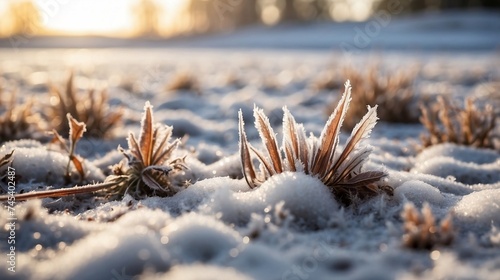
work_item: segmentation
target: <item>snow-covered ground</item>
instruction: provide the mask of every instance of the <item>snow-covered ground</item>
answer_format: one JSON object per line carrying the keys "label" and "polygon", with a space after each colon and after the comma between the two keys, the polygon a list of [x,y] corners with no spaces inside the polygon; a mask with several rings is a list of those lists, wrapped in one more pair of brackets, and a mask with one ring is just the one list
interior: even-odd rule
{"label": "snow-covered ground", "polygon": [[[365,168],[389,173],[384,183],[394,188],[394,196],[381,196],[344,209],[318,179],[301,173],[286,173],[273,177],[257,189],[250,190],[243,179],[232,179],[225,175],[241,172],[238,150],[238,110],[242,110],[248,138],[254,146],[261,147],[258,133],[252,126],[252,111],[254,104],[265,110],[275,131],[281,131],[282,109],[285,104],[307,131],[319,136],[328,116],[324,114],[327,103],[334,102],[341,92],[315,91],[309,86],[327,71],[351,64],[361,70],[370,62],[379,61],[384,67],[399,71],[415,67],[421,69],[413,87],[418,95],[446,94],[461,102],[465,96],[475,96],[480,102],[500,105],[498,86],[500,79],[499,56],[492,51],[499,43],[497,37],[491,37],[498,29],[498,19],[490,25],[478,24],[479,29],[497,30],[483,35],[470,31],[457,32],[456,45],[464,47],[454,52],[438,52],[442,45],[438,42],[427,52],[392,51],[375,54],[360,52],[346,57],[342,51],[315,50],[211,49],[102,49],[80,50],[60,49],[4,50],[0,51],[0,68],[5,88],[20,88],[18,98],[23,99],[33,96],[41,107],[50,105],[46,83],[62,84],[70,67],[76,71],[76,87],[85,88],[91,85],[109,87],[111,108],[124,108],[124,124],[109,140],[83,138],[76,151],[84,157],[90,180],[103,180],[109,166],[124,158],[115,150],[118,145],[125,147],[129,130],[138,135],[144,104],[148,99],[153,106],[155,121],[174,126],[174,137],[191,136],[177,154],[187,156],[186,160],[193,173],[192,185],[170,198],[150,197],[139,201],[127,196],[118,201],[96,200],[89,196],[21,202],[16,205],[16,273],[9,272],[4,260],[0,270],[0,279],[359,279],[500,279],[500,156],[498,151],[446,144],[419,150],[419,134],[426,132],[420,124],[392,124],[379,122],[366,142],[374,147]],[[36,189],[40,186],[61,186],[66,158],[36,141],[1,143],[0,156],[16,148],[14,163],[19,180],[18,191]],[[428,250],[409,249],[403,246],[403,220],[400,214],[408,201],[420,209],[427,203],[438,221],[452,213],[455,239],[452,244]],[[177,73],[183,71],[193,73],[199,80],[201,95],[186,91],[166,92],[164,87]],[[0,234],[0,252],[4,259],[11,252],[7,240],[10,229],[6,225]],[[424,17],[420,21],[412,19],[413,24],[442,26],[437,16],[434,20]],[[451,25],[434,34],[443,44],[452,42],[443,38]],[[10,223],[8,209],[1,209],[0,224]],[[487,42],[473,52],[460,38],[468,43]],[[323,36],[311,31],[310,43]],[[394,21],[387,28],[395,28],[408,22],[403,19],[398,26]],[[342,132],[341,144],[345,143],[348,133]],[[480,16],[472,16],[471,21],[483,22]],[[297,43],[302,41],[300,35],[294,36]],[[261,30],[262,39],[269,35]]]}

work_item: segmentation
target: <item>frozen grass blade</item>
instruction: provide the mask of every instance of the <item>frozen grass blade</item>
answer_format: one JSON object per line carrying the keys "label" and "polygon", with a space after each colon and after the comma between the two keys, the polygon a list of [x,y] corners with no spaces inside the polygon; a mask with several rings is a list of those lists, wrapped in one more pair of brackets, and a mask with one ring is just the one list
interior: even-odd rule
{"label": "frozen grass blade", "polygon": [[325,166],[329,165],[333,159],[338,143],[340,128],[347,112],[347,108],[348,108],[351,97],[351,88],[350,83],[348,80],[345,84],[345,90],[336,108],[329,118],[321,134],[320,139],[320,148],[319,148],[313,163],[312,172],[319,173],[319,170]]}
{"label": "frozen grass blade", "polygon": [[282,168],[282,164],[281,155],[277,143],[276,137],[267,117],[260,108],[254,107],[254,111],[255,125],[258,131],[264,145],[271,160],[273,168],[271,175],[283,172]]}
{"label": "frozen grass blade", "polygon": [[328,175],[326,179],[328,182],[332,177],[332,176],[348,159],[348,158],[355,149],[360,141],[368,136],[375,125],[377,120],[376,110],[377,106],[371,108],[368,106],[369,109],[367,113],[363,118],[360,123],[355,126],[350,137],[347,141],[347,143],[339,157],[330,169],[327,174]]}
{"label": "frozen grass blade", "polygon": [[[33,199],[51,198],[62,197],[79,194],[90,193],[96,192],[113,187],[117,187],[115,182],[105,182],[101,183],[83,186],[77,186],[69,188],[41,191],[32,192],[20,194],[15,194],[15,201],[23,201]],[[5,195],[0,196],[0,201],[8,201],[10,196]]]}
{"label": "frozen grass blade", "polygon": [[153,152],[153,125],[152,108],[148,100],[144,108],[145,112],[141,124],[141,131],[139,141],[140,148],[144,163],[145,166],[149,166],[151,163]]}
{"label": "frozen grass blade", "polygon": [[252,188],[256,187],[255,181],[256,179],[256,174],[254,166],[251,158],[249,145],[244,128],[244,123],[242,114],[241,109],[238,114],[239,120],[239,136],[240,156],[243,170],[243,174],[248,185]]}

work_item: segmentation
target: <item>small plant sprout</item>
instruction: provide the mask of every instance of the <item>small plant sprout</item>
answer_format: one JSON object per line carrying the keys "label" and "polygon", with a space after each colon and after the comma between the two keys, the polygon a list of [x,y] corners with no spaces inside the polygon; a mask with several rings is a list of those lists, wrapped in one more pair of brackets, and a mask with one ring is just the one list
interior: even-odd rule
{"label": "small plant sprout", "polygon": [[428,131],[428,135],[421,135],[422,145],[426,147],[437,144],[449,142],[463,145],[486,148],[494,148],[493,133],[495,126],[495,113],[491,105],[487,104],[484,109],[480,109],[475,106],[472,98],[467,98],[463,109],[453,105],[442,97],[440,96],[432,106],[428,107],[422,106],[420,107],[422,114],[420,121]]}
{"label": "small plant sprout", "polygon": [[[284,106],[283,129],[283,142],[280,150],[278,146],[276,137],[268,119],[260,108],[254,108],[255,125],[259,133],[265,148],[265,153],[255,149],[248,141],[244,129],[244,124],[241,111],[239,112],[240,154],[244,177],[251,189],[259,186],[271,176],[287,171],[296,172],[302,172],[319,178],[331,191],[338,200],[347,205],[351,204],[357,198],[362,199],[370,197],[381,192],[392,193],[392,188],[385,186],[380,186],[375,183],[387,175],[381,171],[362,171],[362,166],[371,151],[371,147],[367,145],[360,145],[361,140],[368,137],[377,120],[376,107],[368,107],[368,112],[354,128],[351,135],[342,151],[338,150],[340,128],[345,117],[351,98],[351,87],[348,80],[345,84],[345,91],[335,110],[330,116],[323,130],[319,139],[312,135],[307,139],[303,124],[298,124],[288,109]],[[252,157],[253,152],[261,164],[259,173],[254,167]]]}
{"label": "small plant sprout", "polygon": [[68,113],[67,116],[69,127],[69,146],[65,140],[57,131],[53,130],[54,137],[52,143],[58,142],[65,149],[68,154],[69,158],[68,164],[67,164],[65,177],[67,183],[71,182],[70,164],[73,163],[74,167],[78,172],[80,176],[80,181],[83,181],[85,174],[83,168],[82,160],[75,154],[75,150],[77,142],[83,137],[83,134],[86,130],[86,126],[84,122],[79,122]]}
{"label": "small plant sprout", "polygon": [[439,226],[436,224],[436,220],[428,203],[425,203],[420,213],[412,203],[406,203],[401,214],[404,224],[403,226],[404,230],[404,234],[402,240],[404,246],[413,249],[425,249],[429,250],[437,246],[447,246],[451,244],[454,238],[454,232],[452,220],[452,216],[448,214],[441,222]]}
{"label": "small plant sprout", "polygon": [[153,125],[152,106],[147,102],[144,108],[145,112],[141,124],[141,132],[138,141],[133,133],[130,133],[128,140],[129,150],[119,149],[125,156],[127,160],[128,167],[125,167],[125,162],[123,161],[113,167],[113,173],[119,177],[119,194],[129,193],[136,197],[142,197],[148,195],[171,196],[184,188],[173,184],[170,178],[171,173],[187,169],[183,158],[176,158],[169,161],[173,152],[178,146],[182,142],[178,139],[170,143],[173,127],[164,125]]}

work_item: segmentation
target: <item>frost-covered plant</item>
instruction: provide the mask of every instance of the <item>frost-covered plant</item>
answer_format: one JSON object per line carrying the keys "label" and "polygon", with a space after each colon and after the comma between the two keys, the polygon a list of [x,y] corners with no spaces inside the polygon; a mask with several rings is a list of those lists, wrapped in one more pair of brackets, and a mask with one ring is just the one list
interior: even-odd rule
{"label": "frost-covered plant", "polygon": [[[379,117],[381,121],[394,122],[411,123],[418,122],[417,110],[411,107],[415,100],[415,96],[412,87],[412,82],[415,77],[415,73],[408,71],[401,71],[383,74],[379,66],[372,66],[365,72],[359,71],[352,67],[344,68],[340,76],[351,80],[353,84],[358,85],[353,89],[351,107],[346,117],[344,125],[346,129],[352,129],[356,124],[356,120],[360,119],[365,113],[365,106],[368,105],[372,106],[379,105]],[[328,116],[334,110],[336,102],[328,105],[327,112]],[[334,81],[331,85],[336,84]]]}
{"label": "frost-covered plant", "polygon": [[436,220],[428,203],[424,203],[421,213],[418,211],[412,203],[406,203],[401,214],[404,224],[403,226],[404,230],[404,234],[402,238],[403,245],[406,247],[416,249],[431,249],[437,246],[446,246],[451,244],[454,238],[454,230],[451,215],[447,215],[441,222],[438,227]]}
{"label": "frost-covered plant", "polygon": [[188,72],[179,72],[177,73],[176,73],[172,80],[167,84],[165,89],[168,91],[177,91],[182,90],[187,91],[191,91],[197,94],[197,95],[201,95],[201,92],[198,79],[192,74]]}
{"label": "frost-covered plant", "polygon": [[144,108],[145,112],[141,124],[141,132],[138,141],[133,133],[129,133],[128,144],[129,148],[126,152],[123,148],[119,148],[121,152],[126,156],[127,162],[123,161],[113,167],[113,173],[118,176],[118,194],[130,193],[135,197],[141,197],[149,195],[169,196],[173,195],[185,187],[183,186],[178,186],[171,181],[170,173],[187,169],[183,158],[177,158],[171,159],[173,152],[180,143],[180,139],[170,142],[173,127],[164,125],[158,125],[154,126],[152,111],[152,106],[147,102]]}
{"label": "frost-covered plant", "polygon": [[5,111],[0,117],[0,143],[11,140],[28,139],[37,139],[43,136],[42,132],[45,127],[45,124],[38,114],[33,112],[33,103],[31,100],[21,105],[16,104],[16,99],[15,94],[12,94],[10,102]]}
{"label": "frost-covered plant", "polygon": [[[347,112],[351,98],[351,87],[348,80],[345,85],[346,89],[336,108],[329,118],[323,130],[319,139],[312,135],[307,139],[303,124],[298,124],[286,107],[284,107],[283,128],[283,142],[280,150],[274,133],[268,119],[260,108],[254,108],[255,125],[265,147],[265,153],[255,149],[248,141],[244,129],[243,117],[241,111],[239,113],[240,153],[244,177],[251,189],[259,186],[271,176],[287,171],[300,172],[318,177],[331,191],[337,199],[345,204],[351,204],[355,198],[363,199],[377,194],[381,191],[391,192],[392,188],[377,185],[376,182],[386,176],[385,172],[377,171],[362,171],[362,166],[371,151],[371,147],[366,145],[360,145],[361,140],[368,137],[377,120],[376,107],[368,107],[368,111],[361,121],[354,129],[343,150],[338,149],[340,129]],[[260,163],[260,171],[256,171],[253,164],[251,153],[255,154]]]}
{"label": "frost-covered plant", "polygon": [[[89,89],[83,96],[74,88],[74,75],[71,73],[66,83],[64,92],[55,87],[51,87],[52,94],[56,101],[54,105],[49,107],[48,114],[52,127],[62,134],[67,134],[70,128],[66,122],[60,118],[69,113],[77,119],[85,123],[87,128],[87,135],[91,137],[105,138],[110,136],[112,129],[118,125],[122,118],[123,114],[121,110],[111,110],[108,104],[108,97],[106,91],[104,90],[98,92],[93,89]],[[83,97],[76,97],[79,95]]]}
{"label": "frost-covered plant", "polygon": [[65,140],[57,131],[53,130],[54,137],[52,141],[53,143],[58,142],[65,149],[68,154],[69,159],[67,164],[65,178],[67,183],[71,182],[70,164],[73,163],[74,167],[78,172],[80,176],[80,182],[84,179],[85,174],[83,168],[82,160],[75,154],[75,150],[77,142],[83,137],[83,134],[86,130],[86,126],[83,122],[79,122],[68,113],[67,116],[69,127],[69,144],[67,144]]}
{"label": "frost-covered plant", "polygon": [[476,107],[472,98],[467,98],[463,109],[453,104],[444,98],[439,96],[436,103],[428,107],[422,106],[420,107],[422,114],[420,121],[428,131],[428,135],[422,135],[421,140],[424,147],[447,142],[477,147],[490,148],[494,148],[493,137],[493,131],[495,127],[495,113],[492,106],[488,103],[482,110]]}

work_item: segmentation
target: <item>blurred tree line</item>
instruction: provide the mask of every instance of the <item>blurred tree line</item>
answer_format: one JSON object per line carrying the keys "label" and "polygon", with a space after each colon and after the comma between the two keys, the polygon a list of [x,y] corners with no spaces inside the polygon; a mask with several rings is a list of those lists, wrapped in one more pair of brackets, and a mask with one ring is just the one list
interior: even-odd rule
{"label": "blurred tree line", "polygon": [[26,0],[24,1],[11,1],[7,8],[6,15],[0,15],[2,17],[0,27],[0,34],[4,34],[8,36],[12,36],[20,34],[27,36],[31,36],[40,32],[43,28],[41,21],[41,15],[39,11],[37,6],[31,1]]}
{"label": "blurred tree line", "polygon": [[[182,0],[179,10],[171,11],[165,10],[165,4],[173,0],[137,0],[131,10],[134,18],[135,34],[139,36],[168,36],[178,34],[206,33],[227,30],[257,23],[272,25],[282,22],[305,22],[317,20],[350,21],[360,21],[368,19],[373,13],[379,10],[387,10],[395,3],[401,7],[403,14],[431,10],[463,9],[478,8],[500,8],[500,0]],[[7,20],[1,19],[0,34],[6,34],[10,36],[18,34],[39,34],[43,27],[41,23],[41,14],[32,0],[16,0],[10,1],[7,10]]]}
{"label": "blurred tree line", "polygon": [[186,0],[188,3],[184,12],[185,24],[185,31],[196,33],[225,30],[257,23],[272,25],[282,22],[304,22],[318,20],[327,20],[340,21],[353,20],[357,21],[366,20],[373,13],[379,10],[386,10],[391,3],[396,2],[401,5],[403,14],[418,12],[428,10],[466,9],[477,8],[500,8],[500,1],[496,0]]}

